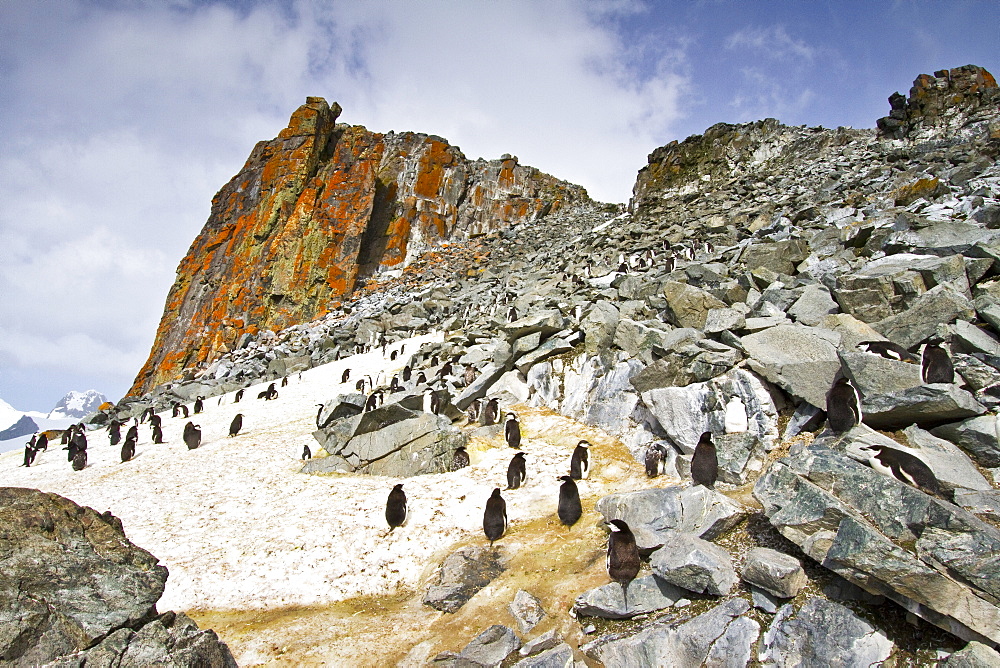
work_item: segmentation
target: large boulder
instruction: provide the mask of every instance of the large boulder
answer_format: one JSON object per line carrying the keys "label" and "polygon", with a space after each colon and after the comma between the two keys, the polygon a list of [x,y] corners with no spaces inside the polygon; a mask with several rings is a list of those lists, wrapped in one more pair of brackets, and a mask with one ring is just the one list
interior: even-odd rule
{"label": "large boulder", "polygon": [[986,407],[979,403],[973,395],[952,384],[939,383],[918,386],[885,394],[864,397],[862,404],[863,420],[865,424],[877,429],[895,429],[914,424],[925,426],[935,426],[945,422],[960,420],[986,413]]}
{"label": "large boulder", "polygon": [[841,337],[831,330],[795,325],[781,325],[742,337],[741,344],[751,359],[749,364],[751,368],[792,395],[805,400],[815,406],[825,406],[826,395],[842,365],[836,351]]}
{"label": "large boulder", "polygon": [[655,576],[645,576],[632,580],[627,587],[627,591],[623,592],[621,585],[615,581],[587,591],[577,596],[573,606],[573,612],[578,616],[588,616],[611,619],[623,619],[660,610],[672,606],[679,600],[690,594],[684,589]]}
{"label": "large boulder", "polygon": [[947,324],[959,319],[971,320],[974,316],[974,308],[971,300],[947,284],[942,284],[934,287],[916,298],[911,307],[899,313],[872,323],[873,327],[887,338],[907,348],[912,348],[934,334],[939,324]]}
{"label": "large boulder", "polygon": [[997,416],[991,414],[939,426],[930,431],[933,435],[946,439],[956,444],[969,454],[982,466],[990,468],[1000,467],[1000,441],[998,441]]}
{"label": "large boulder", "polygon": [[729,554],[726,549],[688,533],[676,532],[665,540],[663,546],[652,554],[650,564],[656,576],[670,583],[696,593],[703,593],[717,596],[729,594],[737,584],[738,578]]}
{"label": "large boulder", "polygon": [[491,550],[484,546],[468,546],[448,555],[443,562],[435,582],[429,586],[423,600],[425,604],[439,611],[453,613],[459,609],[479,591],[506,569],[507,558],[501,550]]}
{"label": "large boulder", "polygon": [[728,305],[706,291],[693,286],[675,281],[666,281],[663,288],[663,296],[666,300],[667,310],[674,324],[680,327],[687,327],[702,329],[705,325],[708,314],[711,309],[726,308]]}

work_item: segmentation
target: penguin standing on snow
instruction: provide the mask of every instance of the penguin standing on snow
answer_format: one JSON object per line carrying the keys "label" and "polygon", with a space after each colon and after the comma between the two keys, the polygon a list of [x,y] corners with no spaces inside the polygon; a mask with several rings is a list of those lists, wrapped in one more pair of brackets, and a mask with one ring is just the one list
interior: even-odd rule
{"label": "penguin standing on snow", "polygon": [[521,439],[521,435],[520,426],[517,420],[517,416],[512,412],[507,414],[504,432],[506,444],[510,447],[516,449],[520,447]]}
{"label": "penguin standing on snow", "polygon": [[389,532],[404,523],[407,515],[407,503],[406,496],[402,488],[403,484],[396,484],[390,492],[388,497],[385,514],[386,520],[389,526]]}
{"label": "penguin standing on snow", "polygon": [[191,422],[189,422],[184,426],[183,439],[189,450],[197,449],[201,443],[201,430],[200,426],[195,425]]}
{"label": "penguin standing on snow", "polygon": [[132,459],[135,455],[136,441],[126,438],[120,452],[121,462],[124,463]]}
{"label": "penguin standing on snow", "polygon": [[714,488],[718,475],[718,463],[716,447],[712,441],[712,436],[711,432],[704,432],[701,437],[694,452],[691,463],[691,474],[694,485],[701,485],[710,489]]}
{"label": "penguin standing on snow", "polygon": [[163,436],[161,427],[159,425],[155,425],[152,430],[152,442],[155,444],[163,444]]}
{"label": "penguin standing on snow", "polygon": [[242,414],[236,414],[231,422],[229,429],[229,437],[233,437],[237,435],[242,428],[243,416]]}
{"label": "penguin standing on snow", "polygon": [[194,414],[198,414],[204,411],[204,396],[198,396],[195,401],[193,407]]}
{"label": "penguin standing on snow", "polygon": [[48,437],[45,431],[38,435],[38,439],[34,446],[36,453],[39,451],[47,451],[48,441]]}
{"label": "penguin standing on snow", "polygon": [[109,440],[111,446],[117,445],[121,440],[121,434],[120,432],[121,424],[118,420],[113,420],[110,425],[108,431]]}
{"label": "penguin standing on snow", "polygon": [[506,503],[502,497],[500,488],[495,488],[486,504],[483,523],[484,532],[492,547],[494,542],[503,536],[506,530],[508,522],[506,510]]}
{"label": "penguin standing on snow", "polygon": [[239,403],[242,398],[244,394],[245,389],[241,389],[236,392],[236,393],[234,397],[234,403]]}
{"label": "penguin standing on snow", "polygon": [[130,426],[125,436],[125,440],[132,440],[137,442],[138,438],[138,427],[136,423]]}
{"label": "penguin standing on snow", "polygon": [[835,434],[841,434],[851,429],[862,421],[862,415],[860,395],[856,387],[846,377],[842,376],[836,380],[827,396],[827,424]]}
{"label": "penguin standing on snow", "polygon": [[606,564],[609,577],[621,585],[626,610],[628,609],[627,594],[627,588],[630,583],[637,576],[640,566],[640,556],[634,536],[627,524],[623,520],[615,519],[608,522],[611,533],[609,537]]}
{"label": "penguin standing on snow", "polygon": [[921,374],[922,382],[926,384],[941,383],[954,383],[954,368],[950,357],[942,345],[940,340],[935,340],[925,344],[921,357]]}
{"label": "penguin standing on snow", "polygon": [[647,477],[654,478],[664,473],[665,467],[665,460],[667,453],[664,447],[658,443],[653,443],[648,446],[644,460],[645,469]]}
{"label": "penguin standing on snow", "polygon": [[351,372],[351,368],[345,368],[342,374],[342,378],[341,383],[347,383],[350,377]]}
{"label": "penguin standing on snow", "polygon": [[919,458],[907,452],[881,445],[865,446],[860,449],[874,451],[869,456],[869,466],[878,471],[935,496],[941,496],[941,490],[939,482],[933,472],[927,464]]}
{"label": "penguin standing on snow", "polygon": [[34,448],[31,442],[26,444],[24,453],[23,466],[26,467],[30,467],[34,460],[37,452]]}
{"label": "penguin standing on snow", "polygon": [[464,446],[458,446],[454,452],[452,462],[449,470],[453,472],[466,467],[470,466],[470,458]]}
{"label": "penguin standing on snow", "polygon": [[749,423],[746,407],[743,402],[741,396],[735,395],[729,400],[726,406],[725,413],[725,433],[740,433],[748,431]]}
{"label": "penguin standing on snow", "polygon": [[311,451],[308,444],[304,444],[303,448],[303,452],[301,458],[302,460],[306,460],[311,458]]}
{"label": "penguin standing on snow", "polygon": [[587,479],[589,475],[590,466],[589,461],[589,442],[585,440],[581,440],[575,448],[571,456],[570,471],[570,477],[576,480]]}
{"label": "penguin standing on snow", "polygon": [[497,423],[499,418],[499,399],[495,398],[491,398],[487,403],[482,412],[482,418],[480,422],[482,426],[490,426]]}
{"label": "penguin standing on snow", "polygon": [[508,490],[518,489],[523,484],[526,479],[526,470],[525,453],[518,451],[511,460],[508,467],[507,474]]}
{"label": "penguin standing on snow", "polygon": [[562,476],[558,479],[564,482],[560,485],[558,504],[558,516],[561,523],[567,526],[571,526],[577,522],[582,514],[582,506],[578,490],[574,479],[570,476]]}

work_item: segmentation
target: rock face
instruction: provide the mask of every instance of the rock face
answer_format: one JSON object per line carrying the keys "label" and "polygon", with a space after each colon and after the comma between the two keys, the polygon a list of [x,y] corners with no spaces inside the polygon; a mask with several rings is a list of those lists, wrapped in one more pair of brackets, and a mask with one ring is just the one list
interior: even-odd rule
{"label": "rock face", "polygon": [[157,616],[156,602],[162,595],[168,572],[155,557],[128,541],[117,518],[78,505],[58,495],[23,488],[0,488],[0,609],[0,655],[5,665],[27,666],[53,662],[60,666],[81,666],[85,664],[120,665],[110,657],[121,657],[121,666],[149,665],[171,655],[173,660],[159,665],[236,666],[228,650],[211,631],[199,631],[193,621],[173,613]]}
{"label": "rock face", "polygon": [[265,330],[274,331],[323,316],[335,301],[351,294],[358,282],[378,270],[406,268],[420,252],[444,242],[472,238],[532,221],[569,204],[589,201],[584,189],[517,163],[517,157],[472,161],[440,137],[414,133],[381,133],[337,123],[341,107],[311,96],[274,140],[258,142],[241,171],[214,196],[211,215],[178,268],[176,280],[169,293],[150,358],[139,373],[129,394],[139,394],[235,347],[242,336]]}

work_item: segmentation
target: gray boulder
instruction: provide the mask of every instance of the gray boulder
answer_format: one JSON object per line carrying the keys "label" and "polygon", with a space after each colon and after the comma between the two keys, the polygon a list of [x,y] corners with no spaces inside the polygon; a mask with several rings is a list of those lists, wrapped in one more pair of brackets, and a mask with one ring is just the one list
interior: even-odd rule
{"label": "gray boulder", "polygon": [[789,308],[787,312],[799,323],[810,326],[818,325],[826,316],[839,312],[839,306],[831,296],[829,290],[823,286],[818,284],[808,285],[803,291],[801,295]]}
{"label": "gray boulder", "polygon": [[691,534],[678,532],[666,539],[663,546],[651,555],[650,564],[655,575],[665,581],[693,592],[719,596],[728,594],[736,585],[739,579],[732,564],[731,558],[725,549]]}
{"label": "gray boulder", "polygon": [[759,474],[763,467],[766,451],[763,441],[751,431],[726,434],[720,434],[713,436],[713,442],[716,448],[719,467],[718,471],[719,481],[735,485],[742,485],[753,475]]}
{"label": "gray boulder", "polygon": [[796,612],[792,604],[787,604],[779,610],[770,627],[763,636],[759,656],[760,664],[768,668],[783,668],[787,666],[829,666],[837,668],[878,665],[889,657],[894,645],[887,637],[841,604],[818,598],[811,598]]}
{"label": "gray boulder", "polygon": [[863,397],[893,393],[922,385],[920,365],[888,359],[873,353],[846,351],[841,351],[839,355],[842,362],[845,375],[850,379]]}
{"label": "gray boulder", "polygon": [[674,281],[665,281],[663,289],[663,295],[666,301],[668,314],[675,325],[679,327],[688,327],[701,330],[705,325],[708,313],[711,309],[726,308],[726,304],[706,291],[687,284]]}
{"label": "gray boulder", "polygon": [[963,320],[957,320],[952,327],[954,335],[951,344],[953,352],[976,353],[982,353],[995,356],[1000,356],[1000,341],[990,333]]}
{"label": "gray boulder", "polygon": [[794,325],[782,325],[742,337],[741,344],[750,358],[749,367],[794,396],[803,399],[816,406],[825,406],[825,398],[841,365],[836,351],[841,337],[830,330]]}
{"label": "gray boulder", "polygon": [[611,668],[621,667],[638,668],[660,668],[664,666],[697,666],[706,665],[730,668],[744,668],[751,660],[753,647],[760,634],[760,624],[743,615],[751,608],[745,600],[736,598],[724,602],[712,609],[678,626],[674,626],[666,621],[648,624],[636,633],[623,637],[613,634],[602,637],[581,647],[585,654]]}
{"label": "gray boulder", "polygon": [[952,384],[940,384],[923,385],[882,395],[866,396],[863,400],[862,407],[864,423],[876,429],[896,429],[912,424],[931,426],[981,415],[986,412],[986,407],[976,401],[973,395]]}
{"label": "gray boulder", "polygon": [[1000,668],[1000,652],[980,642],[971,641],[963,649],[951,654],[937,665],[943,668]]}
{"label": "gray boulder", "polygon": [[752,549],[748,554],[742,569],[741,578],[746,582],[754,585],[779,598],[792,598],[806,585],[807,579],[803,568],[799,560],[790,555],[767,548],[760,547]]}
{"label": "gray boulder", "polygon": [[518,662],[514,665],[524,668],[571,668],[574,664],[574,656],[572,648],[567,644],[563,642],[554,647]]}
{"label": "gray boulder", "polygon": [[603,516],[605,523],[615,519],[624,520],[635,533],[640,550],[651,550],[661,547],[674,530],[696,535],[711,541],[737,524],[746,516],[746,508],[726,496],[702,486],[680,488],[673,486],[666,488],[654,488],[605,496],[596,503],[596,510]]}
{"label": "gray boulder", "polygon": [[628,606],[625,605],[625,599],[620,583],[613,582],[587,591],[577,596],[573,606],[573,611],[576,615],[612,619],[623,619],[664,609],[671,606],[689,594],[685,590],[662,579],[652,576],[644,576],[633,580],[627,587]]}
{"label": "gray boulder", "polygon": [[933,435],[946,439],[957,445],[972,456],[982,466],[990,468],[1000,467],[1000,442],[998,442],[997,417],[991,414],[939,426],[930,431]]}
{"label": "gray boulder", "polygon": [[501,550],[491,550],[484,546],[468,546],[448,555],[443,562],[436,582],[428,587],[422,603],[442,612],[455,612],[479,591],[505,570],[508,559]]}
{"label": "gray boulder", "polygon": [[605,300],[598,300],[580,323],[585,336],[585,352],[590,353],[599,352],[609,347],[614,338],[619,319],[619,312],[613,303]]}
{"label": "gray boulder", "polygon": [[970,300],[947,284],[943,284],[934,287],[916,298],[911,307],[895,315],[890,316],[872,324],[874,328],[887,338],[907,348],[915,346],[934,334],[939,324],[948,324],[958,319],[971,320],[974,316],[974,309]]}
{"label": "gray boulder", "polygon": [[543,339],[565,328],[570,323],[558,310],[549,310],[538,313],[534,313],[509,323],[504,324],[501,329],[509,342],[534,333],[539,333]]}
{"label": "gray boulder", "polygon": [[501,625],[492,625],[477,636],[460,652],[459,656],[481,666],[498,666],[512,653],[519,649],[521,645],[520,640],[511,628]]}
{"label": "gray boulder", "polygon": [[453,402],[455,406],[461,410],[466,410],[475,399],[483,398],[489,391],[492,386],[506,372],[506,366],[494,363],[491,363],[484,366],[475,380],[464,389]]}
{"label": "gray boulder", "polygon": [[545,616],[545,612],[539,600],[528,592],[524,590],[518,590],[512,602],[508,605],[508,609],[517,623],[518,627],[522,634],[528,634],[541,620]]}

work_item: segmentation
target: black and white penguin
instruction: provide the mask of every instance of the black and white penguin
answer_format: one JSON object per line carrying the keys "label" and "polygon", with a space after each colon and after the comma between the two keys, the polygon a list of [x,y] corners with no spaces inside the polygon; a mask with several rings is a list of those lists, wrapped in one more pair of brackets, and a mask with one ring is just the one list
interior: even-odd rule
{"label": "black and white penguin", "polygon": [[954,383],[954,368],[950,357],[942,345],[940,339],[926,343],[923,349],[921,357],[921,374],[922,382],[926,384],[941,383]]}
{"label": "black and white penguin", "polygon": [[361,378],[355,383],[355,387],[356,391],[361,393],[365,392],[366,382],[365,378]]}
{"label": "black and white penguin", "polygon": [[402,376],[403,382],[409,382],[412,375],[412,371],[411,366],[407,365],[403,367]]}
{"label": "black and white penguin", "polygon": [[712,440],[712,432],[704,432],[701,437],[695,449],[691,464],[691,474],[694,485],[701,485],[710,489],[714,487],[718,474],[718,462],[716,449]]}
{"label": "black and white penguin", "polygon": [[368,412],[374,410],[378,407],[378,391],[371,393],[367,398],[364,407],[363,412]]}
{"label": "black and white penguin", "polygon": [[390,533],[395,528],[402,525],[405,522],[407,514],[407,502],[405,493],[402,484],[396,484],[390,492],[388,497],[385,514],[386,520],[389,526]]}
{"label": "black and white penguin", "polygon": [[653,443],[648,446],[645,454],[644,461],[646,475],[651,478],[655,478],[664,473],[665,465],[665,460],[667,453],[665,449],[661,444]]}
{"label": "black and white penguin", "polygon": [[126,438],[120,451],[121,462],[124,463],[132,459],[135,455],[136,441]]}
{"label": "black and white penguin", "polygon": [[495,488],[486,504],[483,523],[484,532],[492,547],[494,542],[503,536],[506,530],[508,522],[506,510],[506,503],[502,497],[500,488]]}
{"label": "black and white penguin", "polygon": [[162,429],[159,425],[155,425],[152,430],[152,442],[155,444],[163,444],[163,438]]}
{"label": "black and white penguin", "polygon": [[301,459],[306,460],[311,458],[311,451],[308,445],[309,444],[304,444]]}
{"label": "black and white penguin", "polygon": [[619,519],[615,519],[608,522],[611,533],[609,537],[606,564],[609,577],[621,585],[626,611],[628,607],[627,596],[627,588],[630,583],[637,576],[641,563],[638,548],[633,534],[625,521]]}
{"label": "black and white penguin", "polygon": [[526,468],[525,453],[518,451],[512,458],[509,463],[507,473],[508,490],[518,489],[526,480]]}
{"label": "black and white penguin", "polygon": [[913,362],[917,361],[913,355],[903,347],[891,341],[863,341],[857,344],[857,348],[862,351],[878,355],[886,359],[898,361]]}
{"label": "black and white penguin", "polygon": [[182,414],[181,417],[185,418],[186,420],[189,416],[189,410],[186,405],[182,404],[179,407]]}
{"label": "black and white penguin", "polygon": [[846,377],[842,376],[837,379],[827,395],[827,422],[830,429],[837,434],[841,434],[853,428],[862,421],[861,399],[857,389]]}
{"label": "black and white penguin", "polygon": [[282,377],[280,384],[281,387],[286,387],[287,386],[289,381],[287,376],[283,377]]}
{"label": "black and white penguin", "polygon": [[351,368],[345,368],[342,374],[341,383],[347,383],[350,377],[351,372]]}
{"label": "black and white penguin", "polygon": [[590,470],[589,451],[590,443],[585,440],[581,440],[575,448],[571,456],[570,469],[570,475],[574,480],[588,479]]}
{"label": "black and white penguin", "polygon": [[47,433],[43,432],[39,434],[38,439],[34,446],[36,453],[39,451],[47,451],[48,443],[48,438]]}
{"label": "black and white penguin", "polygon": [[194,414],[198,414],[204,411],[204,396],[198,396],[195,401],[193,406],[193,410]]}
{"label": "black and white penguin", "polygon": [[23,464],[21,464],[25,467],[30,467],[34,460],[37,452],[30,442],[26,444],[24,453]]}
{"label": "black and white penguin", "polygon": [[318,408],[316,416],[316,424],[317,428],[322,428],[321,421],[321,417],[324,406],[324,404],[320,403],[322,404],[317,404]]}
{"label": "black and white penguin", "polygon": [[201,443],[201,430],[200,426],[195,425],[191,422],[189,422],[184,426],[183,439],[189,450],[197,449]]}
{"label": "black and white penguin", "polygon": [[454,471],[470,466],[470,460],[469,455],[464,446],[458,446],[453,453],[453,458],[449,470]]}
{"label": "black and white penguin", "polygon": [[114,419],[110,424],[108,430],[109,441],[111,446],[117,445],[121,440],[121,435],[120,431],[121,423]]}
{"label": "black and white penguin", "polygon": [[562,476],[558,479],[564,482],[560,485],[558,504],[558,516],[561,523],[567,526],[571,526],[577,522],[582,514],[582,507],[580,498],[576,483],[571,476]]}
{"label": "black and white penguin", "polygon": [[482,412],[482,417],[480,421],[482,426],[490,426],[497,423],[499,418],[499,399],[495,398],[491,398],[487,403]]}
{"label": "black and white penguin", "polygon": [[137,422],[130,426],[126,433],[125,440],[132,440],[137,442],[138,438],[138,424]]}
{"label": "black and white penguin", "polygon": [[149,417],[150,426],[153,428],[162,426],[162,420],[160,415],[153,413],[151,413]]}
{"label": "black and white penguin", "polygon": [[395,361],[397,357],[398,354],[396,350],[394,350],[390,352],[390,361]]}
{"label": "black and white penguin", "polygon": [[505,440],[508,446],[515,449],[520,448],[521,440],[521,432],[517,417],[514,413],[510,412],[507,416],[504,429]]}
{"label": "black and white penguin", "polygon": [[270,383],[265,397],[266,400],[272,400],[278,398],[278,392],[276,388],[274,383]]}
{"label": "black and white penguin", "polygon": [[390,383],[389,389],[390,393],[395,393],[399,392],[403,389],[400,383],[398,376],[394,375],[393,376]]}
{"label": "black and white penguin", "polygon": [[236,392],[234,399],[234,403],[238,403],[242,398],[244,394],[245,389],[241,389]]}
{"label": "black and white penguin", "polygon": [[922,460],[909,452],[880,445],[862,446],[862,450],[869,450],[873,452],[869,456],[869,465],[876,470],[922,490],[929,494],[936,496],[941,496],[941,490],[939,482],[930,467]]}
{"label": "black and white penguin", "polygon": [[426,384],[427,381],[425,372],[419,372],[416,378],[415,385],[421,385]]}
{"label": "black and white penguin", "polygon": [[72,459],[72,466],[73,470],[78,471],[83,470],[87,465],[87,451],[85,450],[77,450]]}
{"label": "black and white penguin", "polygon": [[473,365],[467,364],[464,369],[463,374],[463,382],[466,387],[470,386],[478,377],[479,373]]}
{"label": "black and white penguin", "polygon": [[231,422],[229,429],[229,437],[233,437],[237,435],[242,428],[243,418],[243,414],[236,414]]}

